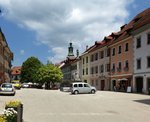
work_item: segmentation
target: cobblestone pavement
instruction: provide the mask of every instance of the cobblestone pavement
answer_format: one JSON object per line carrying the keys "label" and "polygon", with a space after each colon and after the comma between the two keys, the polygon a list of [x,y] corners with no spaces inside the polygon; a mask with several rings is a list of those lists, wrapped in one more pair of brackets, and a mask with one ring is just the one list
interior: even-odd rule
{"label": "cobblestone pavement", "polygon": [[67,92],[61,92],[58,90],[52,90],[30,89],[20,89],[22,90],[17,90],[17,92],[15,96],[0,96],[0,110],[1,112],[4,108],[5,102],[12,100],[17,99],[22,101],[24,106],[23,116],[24,122],[142,122],[142,121],[146,122],[150,122],[150,97],[149,95],[145,95],[126,93],[113,92],[105,91],[99,91],[95,94],[89,94],[71,95]]}

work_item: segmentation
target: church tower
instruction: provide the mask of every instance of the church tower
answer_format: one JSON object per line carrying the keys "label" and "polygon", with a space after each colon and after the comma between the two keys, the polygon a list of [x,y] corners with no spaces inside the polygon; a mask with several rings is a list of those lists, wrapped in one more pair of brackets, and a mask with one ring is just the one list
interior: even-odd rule
{"label": "church tower", "polygon": [[75,59],[74,53],[73,52],[73,48],[72,43],[69,43],[68,52],[68,57],[66,58],[72,59],[70,60]]}

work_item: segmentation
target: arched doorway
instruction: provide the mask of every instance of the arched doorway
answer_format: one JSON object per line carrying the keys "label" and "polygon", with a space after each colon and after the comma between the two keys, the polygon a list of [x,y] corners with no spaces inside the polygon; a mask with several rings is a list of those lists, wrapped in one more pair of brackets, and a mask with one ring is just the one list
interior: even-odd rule
{"label": "arched doorway", "polygon": [[114,89],[116,85],[116,80],[112,80],[112,90],[115,91],[117,90],[115,89]]}
{"label": "arched doorway", "polygon": [[142,93],[143,85],[143,77],[137,77],[135,78],[136,82],[136,89],[137,93]]}

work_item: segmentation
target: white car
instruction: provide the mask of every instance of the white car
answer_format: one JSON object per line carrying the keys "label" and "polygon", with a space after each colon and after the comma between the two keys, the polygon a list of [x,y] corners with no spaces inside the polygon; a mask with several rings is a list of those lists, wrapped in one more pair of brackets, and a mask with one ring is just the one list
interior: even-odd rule
{"label": "white car", "polygon": [[87,93],[91,93],[94,94],[96,92],[96,88],[92,86],[87,83],[81,82],[74,82],[73,84],[72,82],[71,91],[72,94]]}
{"label": "white car", "polygon": [[15,95],[16,92],[14,86],[10,83],[2,83],[2,85],[0,87],[0,94],[11,95]]}
{"label": "white car", "polygon": [[29,84],[27,83],[23,83],[22,86],[22,88],[29,88]]}

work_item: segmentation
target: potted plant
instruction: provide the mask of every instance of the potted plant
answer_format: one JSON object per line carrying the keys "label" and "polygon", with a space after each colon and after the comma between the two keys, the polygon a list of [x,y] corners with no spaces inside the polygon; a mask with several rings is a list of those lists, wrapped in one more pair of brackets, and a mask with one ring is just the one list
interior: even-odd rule
{"label": "potted plant", "polygon": [[23,103],[22,105],[21,101],[15,100],[11,101],[8,101],[10,102],[6,103],[5,107],[6,111],[8,108],[13,108],[17,113],[17,122],[22,122],[23,114]]}
{"label": "potted plant", "polygon": [[[14,108],[8,108],[4,110],[4,115],[6,122],[17,122],[17,111],[14,110]],[[5,122],[5,121],[4,120],[4,122]]]}
{"label": "potted plant", "polygon": [[6,122],[6,116],[4,115],[0,115],[0,122]]}

